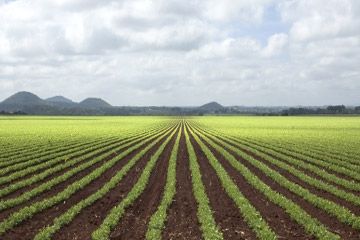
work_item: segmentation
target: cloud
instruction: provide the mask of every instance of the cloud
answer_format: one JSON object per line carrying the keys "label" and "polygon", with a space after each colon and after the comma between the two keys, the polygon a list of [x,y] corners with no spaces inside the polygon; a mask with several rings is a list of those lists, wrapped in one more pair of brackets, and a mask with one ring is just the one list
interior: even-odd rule
{"label": "cloud", "polygon": [[264,48],[263,53],[264,56],[269,57],[280,54],[284,49],[288,42],[288,35],[283,33],[278,33],[280,34],[275,34],[269,37],[268,42],[266,47]]}
{"label": "cloud", "polygon": [[356,0],[279,0],[226,0],[222,1],[208,0],[197,0],[189,2],[178,0],[127,0],[121,1],[101,0],[25,0],[7,1],[1,0],[0,5],[0,97],[4,98],[19,90],[33,91],[43,97],[61,94],[77,100],[90,96],[103,97],[114,104],[123,105],[195,105],[214,100],[231,105],[288,105],[307,104],[316,105],[336,103],[359,104],[360,77],[360,3]]}
{"label": "cloud", "polygon": [[338,36],[347,36],[357,34],[360,27],[359,3],[357,1],[345,0],[330,0],[325,2],[321,0],[307,1],[309,0],[301,0],[297,1],[287,1],[281,5],[282,16],[283,20],[291,22],[292,26],[290,30],[290,34],[293,39],[299,41],[315,40],[318,39],[334,38]]}
{"label": "cloud", "polygon": [[233,21],[242,21],[248,23],[254,22],[259,24],[262,20],[264,15],[265,10],[272,1],[270,0],[255,0],[251,1],[233,0],[224,0],[222,1],[210,0],[206,2],[205,7],[203,12],[204,16],[211,20],[216,21],[226,22]]}

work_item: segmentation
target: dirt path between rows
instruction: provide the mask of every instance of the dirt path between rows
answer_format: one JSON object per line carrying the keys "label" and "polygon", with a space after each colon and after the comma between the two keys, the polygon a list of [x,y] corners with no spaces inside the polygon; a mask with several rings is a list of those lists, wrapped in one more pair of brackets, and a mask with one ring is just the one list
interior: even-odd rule
{"label": "dirt path between rows", "polygon": [[[90,157],[83,160],[77,162],[72,166],[68,167],[49,176],[37,182],[27,186],[19,189],[1,198],[2,200],[6,200],[11,198],[15,198],[22,194],[27,192],[50,180],[62,175],[68,171],[77,167],[82,164],[95,158],[103,154],[111,152],[118,147],[130,141],[131,140],[128,140],[124,141],[119,141],[116,143],[116,141],[112,143],[108,144],[102,148],[109,146],[113,144],[116,144],[116,145],[107,150],[102,151]],[[37,173],[34,173],[30,175],[28,175],[11,183],[12,184],[32,177],[46,170],[45,168]],[[95,165],[98,166],[102,165],[105,160],[103,160],[91,166],[93,170]],[[83,154],[84,155],[89,154],[89,153],[97,150],[96,148],[95,150],[89,151]],[[72,160],[76,158],[76,157],[73,157],[68,160]],[[111,158],[115,156],[115,153],[114,155],[109,157]],[[54,167],[59,165],[60,164],[56,164]],[[86,172],[86,169],[82,170]],[[134,145],[138,142],[135,143],[131,145]],[[80,155],[77,157],[81,157]],[[123,149],[119,150],[120,151]]]}
{"label": "dirt path between rows", "polygon": [[[53,196],[62,191],[69,185],[87,175],[105,163],[105,162],[110,160],[117,156],[117,155],[122,152],[120,151],[116,153],[113,153],[109,155],[97,163],[77,173],[65,181],[52,187],[52,188],[41,193],[36,196],[28,201],[25,202],[14,207],[0,211],[0,220],[4,219],[10,215],[11,213],[15,212],[20,209],[33,203]],[[21,191],[21,192],[25,192],[29,191],[35,187],[24,187]],[[16,197],[20,196],[20,193],[11,196]],[[129,148],[134,145],[137,143],[135,143],[128,147]],[[37,187],[41,184],[36,184]],[[89,158],[89,160],[93,159],[94,158]],[[127,149],[122,149],[125,150]]]}
{"label": "dirt path between rows", "polygon": [[179,130],[172,138],[157,161],[156,165],[150,176],[148,184],[145,189],[139,197],[126,211],[119,223],[114,229],[110,235],[110,239],[115,240],[128,240],[126,239],[138,240],[145,239],[147,228],[150,218],[156,210],[160,203],[163,196],[165,186],[170,156]]}
{"label": "dirt path between rows", "polygon": [[[64,150],[58,150],[55,152],[50,154],[61,154],[60,156],[54,157],[56,158],[65,157],[67,154],[62,154],[62,152],[67,151],[73,150],[73,149],[81,147],[81,149],[85,149],[91,146],[100,144],[102,143],[98,142],[94,144],[89,143],[85,144],[80,144],[79,146],[71,147],[71,146],[68,148]],[[16,179],[9,183],[3,184],[0,185],[1,188],[5,187],[9,184],[15,183],[15,182],[26,178],[30,176],[30,177],[36,174],[40,173],[49,168],[50,167],[45,167],[23,177]],[[22,169],[14,170],[12,170],[5,174],[0,177],[5,177],[13,174],[17,172],[25,169],[29,167],[33,167],[42,164],[51,160],[53,159],[47,159],[33,165],[26,167]],[[34,156],[34,158],[21,162],[15,164],[20,164],[32,161],[32,160],[36,160],[40,156]],[[82,155],[84,154],[78,154],[71,158],[72,159]],[[68,154],[73,154],[74,154],[79,151],[82,151],[80,150],[76,150],[73,152]],[[47,155],[41,155],[40,158],[49,156]],[[50,168],[58,164],[54,163]],[[115,138],[112,142],[116,142]],[[89,152],[91,151],[90,149]]]}
{"label": "dirt path between rows", "polygon": [[227,194],[221,184],[220,180],[217,175],[215,171],[210,164],[206,156],[202,151],[200,147],[191,134],[190,139],[196,153],[200,167],[203,182],[205,186],[207,196],[208,196],[215,220],[217,224],[220,228],[222,232],[225,239],[256,239],[256,235],[248,225],[243,218],[239,209],[231,198]]}
{"label": "dirt path between rows", "polygon": [[[7,239],[11,240],[16,239],[32,239],[41,228],[52,223],[53,219],[65,212],[69,208],[83,199],[87,197],[98,190],[103,184],[111,179],[128,161],[145,147],[145,145],[136,150],[117,162],[114,166],[106,171],[98,178],[92,182],[83,189],[79,191],[74,194],[68,199],[61,204],[58,204],[52,207],[41,212],[36,214],[29,219],[24,221],[10,230],[2,236],[1,236],[3,240]],[[169,134],[163,137],[161,141],[156,144],[142,159],[147,159],[154,153],[156,149],[165,139]],[[69,181],[67,181],[55,187],[59,187],[63,188],[69,185]],[[47,198],[52,195],[52,191],[45,193],[41,198]],[[137,169],[135,170],[140,171],[142,170],[136,164],[133,169]],[[78,175],[73,181],[74,182],[80,179]],[[83,229],[82,223],[81,225],[78,225],[79,229]],[[115,153],[113,157],[115,157]]]}
{"label": "dirt path between rows", "polygon": [[[360,181],[357,180],[343,173],[337,172],[333,170],[326,168],[316,163],[309,162],[292,155],[288,153],[285,153],[281,151],[272,149],[267,147],[265,147],[259,144],[255,144],[258,146],[259,146],[270,149],[274,151],[282,154],[288,157],[290,157],[300,161],[314,166],[320,169],[323,169],[328,173],[338,177],[341,178],[345,179],[349,181],[353,181],[359,183],[360,183]],[[298,167],[299,168],[303,169],[304,171],[308,171],[308,170]],[[320,160],[318,161],[327,162],[324,160]],[[345,169],[350,170],[352,170],[345,167],[344,167]],[[311,157],[312,159],[316,159],[317,158]],[[242,143],[236,140],[234,141],[237,142]],[[302,156],[306,157],[308,156],[304,155]],[[250,145],[246,144],[244,144],[248,146]],[[334,164],[334,165],[339,166],[339,165]],[[274,156],[275,158],[277,157],[275,156]]]}
{"label": "dirt path between rows", "polygon": [[197,217],[197,204],[193,192],[192,187],[191,174],[189,166],[189,158],[186,146],[186,143],[183,128],[180,140],[176,168],[176,193],[173,201],[168,211],[168,216],[162,238],[164,239],[193,240],[198,240],[203,238],[199,227],[200,226]]}
{"label": "dirt path between rows", "polygon": [[237,185],[239,189],[242,193],[260,213],[272,229],[280,238],[285,239],[315,239],[315,238],[306,233],[303,227],[290,218],[290,216],[286,213],[284,209],[273,203],[264,195],[259,191],[249,184],[245,178],[234,168],[231,165],[218,151],[213,148],[207,143],[203,141],[210,150],[228,173],[232,179]]}
{"label": "dirt path between rows", "polygon": [[[254,158],[260,161],[272,169],[278,172],[283,176],[289,180],[299,185],[304,188],[309,190],[312,193],[318,196],[320,196],[337,204],[341,206],[343,206],[347,208],[355,214],[359,216],[360,216],[360,208],[352,203],[338,197],[324,190],[319,189],[307,183],[300,178],[292,174],[286,170],[279,167],[265,160],[254,152],[246,150],[243,148],[235,145],[225,140],[225,142],[239,149]],[[273,158],[277,159],[276,157],[271,155]],[[351,192],[353,191],[349,191],[347,192]]]}
{"label": "dirt path between rows", "polygon": [[[249,169],[254,174],[275,191],[276,191],[297,204],[308,213],[308,214],[317,219],[326,226],[327,226],[329,230],[335,233],[340,235],[344,239],[360,239],[360,231],[354,229],[347,225],[342,223],[337,219],[328,214],[322,210],[316,207],[310,203],[274,181],[269,177],[268,177],[260,170],[239,156],[228,148],[223,147],[228,151],[239,161]],[[278,172],[282,174],[286,171],[282,170]],[[261,158],[257,158],[257,160],[262,162]]]}
{"label": "dirt path between rows", "polygon": [[262,162],[272,169],[278,172],[283,176],[289,180],[295,183],[308,190],[312,193],[316,195],[331,201],[341,206],[343,206],[347,208],[353,212],[355,214],[359,216],[360,214],[360,207],[356,206],[350,202],[344,200],[324,190],[319,189],[305,182],[301,179],[295,176],[289,172],[274,165],[274,164],[270,163],[254,153],[243,149],[239,148],[240,149],[249,155],[258,160]]}

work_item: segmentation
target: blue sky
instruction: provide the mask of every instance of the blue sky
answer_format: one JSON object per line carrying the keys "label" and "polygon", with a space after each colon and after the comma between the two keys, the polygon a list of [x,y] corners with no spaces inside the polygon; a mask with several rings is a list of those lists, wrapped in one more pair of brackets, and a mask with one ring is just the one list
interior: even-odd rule
{"label": "blue sky", "polygon": [[360,105],[360,1],[354,0],[196,0],[190,2],[179,0],[126,0],[122,1],[106,0],[26,0],[8,1],[0,0],[0,100],[18,91],[30,91],[44,98],[62,94],[78,102],[87,97],[101,97],[115,105],[198,105],[214,100],[226,105],[291,105],[320,105],[337,104]]}
{"label": "blue sky", "polygon": [[251,24],[240,22],[234,22],[228,26],[232,29],[230,35],[232,37],[239,37],[250,36],[256,39],[266,46],[268,38],[272,35],[276,33],[284,32],[284,33],[288,32],[291,26],[281,20],[280,12],[277,4],[273,3],[264,9],[264,14],[261,23],[256,24]]}

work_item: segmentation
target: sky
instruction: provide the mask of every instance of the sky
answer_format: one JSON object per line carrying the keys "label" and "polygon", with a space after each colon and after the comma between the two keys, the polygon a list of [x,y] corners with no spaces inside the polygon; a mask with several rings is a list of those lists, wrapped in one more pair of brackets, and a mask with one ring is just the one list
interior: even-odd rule
{"label": "sky", "polygon": [[19,91],[30,91],[43,98],[60,95],[79,101],[87,97],[100,97],[114,105],[127,105],[196,106],[211,101],[216,101],[224,105],[271,106],[325,105],[334,104],[360,105],[360,0],[352,0],[181,0],[0,0],[0,101]]}

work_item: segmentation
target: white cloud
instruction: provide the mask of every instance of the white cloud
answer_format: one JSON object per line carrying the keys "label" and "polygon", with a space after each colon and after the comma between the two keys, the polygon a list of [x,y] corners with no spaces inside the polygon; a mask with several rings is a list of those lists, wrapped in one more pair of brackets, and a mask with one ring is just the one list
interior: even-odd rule
{"label": "white cloud", "polygon": [[236,0],[225,0],[221,1],[211,0],[207,0],[205,6],[204,11],[204,15],[209,19],[216,21],[228,22],[233,20],[247,22],[253,22],[258,23],[262,21],[265,9],[273,0],[254,0],[250,1]]}
{"label": "white cloud", "polygon": [[339,103],[360,104],[357,94],[360,90],[360,3],[356,0],[245,0],[197,0],[189,2],[178,0],[126,0],[122,1],[108,0],[18,0],[14,1],[0,1],[0,97],[4,98],[19,90],[33,91],[44,97],[62,93],[76,100],[89,96],[103,97],[115,104],[134,105],[189,105],[200,104],[206,101],[217,100],[225,104],[262,105],[322,104]]}
{"label": "white cloud", "polygon": [[258,57],[259,51],[261,50],[261,46],[259,42],[255,39],[249,38],[227,38],[221,41],[211,42],[192,52],[190,52],[189,56],[192,57],[208,59],[215,59],[219,60],[231,58],[248,57]]}
{"label": "white cloud", "polygon": [[263,55],[267,57],[269,57],[280,54],[284,49],[288,42],[288,35],[283,33],[278,33],[280,34],[275,34],[269,37],[267,45],[264,49],[263,51]]}
{"label": "white cloud", "polygon": [[293,39],[299,41],[315,40],[318,39],[333,38],[338,36],[351,35],[358,33],[358,29],[360,29],[360,20],[359,9],[360,7],[356,0],[331,0],[327,1],[319,0],[301,0],[297,1],[287,1],[281,5],[281,11],[283,20],[293,23],[289,33]]}

